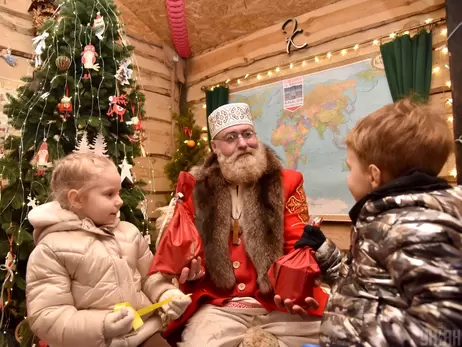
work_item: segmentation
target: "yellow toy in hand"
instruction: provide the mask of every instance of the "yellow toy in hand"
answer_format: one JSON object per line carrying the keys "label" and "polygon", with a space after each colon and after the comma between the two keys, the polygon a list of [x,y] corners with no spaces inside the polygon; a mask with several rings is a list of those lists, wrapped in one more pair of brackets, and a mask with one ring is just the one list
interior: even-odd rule
{"label": "yellow toy in hand", "polygon": [[[114,305],[114,312],[117,312],[124,308],[129,308],[133,309],[134,315],[133,323],[132,325],[134,330],[139,329],[144,323],[141,317],[142,316],[154,311],[159,308],[170,303],[176,298],[172,297],[148,306],[144,307],[137,311],[134,310],[132,306],[129,302],[125,302]],[[184,296],[191,296],[191,293]]]}

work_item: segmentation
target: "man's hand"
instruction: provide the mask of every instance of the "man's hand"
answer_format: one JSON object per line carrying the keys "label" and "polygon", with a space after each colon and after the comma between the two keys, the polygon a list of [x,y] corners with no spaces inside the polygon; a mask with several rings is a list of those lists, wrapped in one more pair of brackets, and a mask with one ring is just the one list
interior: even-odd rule
{"label": "man's hand", "polygon": [[184,284],[187,281],[192,281],[197,280],[201,278],[205,275],[205,271],[203,267],[202,266],[202,262],[200,257],[197,257],[197,259],[193,259],[191,262],[190,268],[184,267],[186,268],[183,268],[178,280],[180,284]]}
{"label": "man's hand", "polygon": [[279,295],[275,295],[274,297],[274,301],[276,305],[280,308],[285,309],[287,309],[288,313],[295,315],[296,314],[303,318],[305,318],[309,316],[309,314],[305,311],[310,308],[316,309],[319,305],[317,301],[313,298],[309,297],[305,298],[306,308],[306,310],[305,309],[298,305],[294,304],[292,300],[290,299],[285,299],[283,302],[282,299]]}

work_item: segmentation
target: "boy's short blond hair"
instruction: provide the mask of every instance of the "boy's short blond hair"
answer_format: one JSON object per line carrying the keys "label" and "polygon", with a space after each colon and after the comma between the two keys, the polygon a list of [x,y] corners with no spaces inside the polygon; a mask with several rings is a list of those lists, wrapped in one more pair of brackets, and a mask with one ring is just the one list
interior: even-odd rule
{"label": "boy's short blond hair", "polygon": [[444,113],[427,105],[420,105],[413,103],[409,98],[382,108],[360,120],[346,137],[346,144],[349,149],[354,151],[361,163],[366,166],[374,164],[393,180],[413,168],[417,168],[433,176],[438,176],[453,149],[453,139],[448,125],[443,117]]}
{"label": "boy's short blond hair", "polygon": [[68,192],[73,189],[78,190],[80,194],[84,194],[93,187],[96,176],[104,169],[113,167],[113,168],[117,169],[113,161],[109,158],[91,153],[74,153],[68,155],[56,163],[52,174],[51,187],[52,196],[55,201],[58,201],[63,208],[70,209],[68,198]]}

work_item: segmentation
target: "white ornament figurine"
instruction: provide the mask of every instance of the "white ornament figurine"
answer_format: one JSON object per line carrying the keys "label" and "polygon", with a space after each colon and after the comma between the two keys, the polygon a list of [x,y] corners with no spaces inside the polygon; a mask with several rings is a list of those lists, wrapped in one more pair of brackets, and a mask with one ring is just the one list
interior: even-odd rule
{"label": "white ornament figurine", "polygon": [[121,182],[123,182],[126,177],[130,182],[134,183],[133,182],[133,180],[130,169],[132,168],[132,165],[129,164],[126,158],[125,156],[124,158],[121,165],[118,166],[121,168]]}
{"label": "white ornament figurine", "polygon": [[27,206],[31,207],[31,209],[35,208],[36,207],[38,202],[35,197],[33,199],[29,193],[29,196],[27,198],[29,202],[28,202]]}
{"label": "white ornament figurine", "polygon": [[35,56],[35,66],[36,68],[41,66],[42,65],[41,56],[45,50],[46,46],[45,42],[46,38],[50,35],[46,32],[45,32],[40,35],[32,39]]}
{"label": "white ornament figurine", "polygon": [[94,19],[93,27],[92,27],[95,33],[99,40],[103,40],[103,35],[105,31],[106,26],[104,21],[103,16],[101,16],[100,12],[97,12],[97,15],[95,21]]}

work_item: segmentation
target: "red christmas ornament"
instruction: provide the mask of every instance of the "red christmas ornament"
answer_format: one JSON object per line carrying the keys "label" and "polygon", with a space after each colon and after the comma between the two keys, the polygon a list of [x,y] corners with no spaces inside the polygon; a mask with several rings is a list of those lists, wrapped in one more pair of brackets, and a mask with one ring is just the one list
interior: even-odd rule
{"label": "red christmas ornament", "polygon": [[71,97],[68,96],[68,86],[66,86],[66,94],[61,100],[57,107],[60,113],[60,115],[61,119],[65,121],[65,120],[69,118],[73,108],[72,109]]}
{"label": "red christmas ornament", "polygon": [[109,98],[110,106],[108,110],[107,115],[109,117],[113,117],[114,115],[115,114],[120,117],[120,122],[124,122],[124,115],[126,111],[127,110],[120,105],[127,105],[126,96],[126,94],[124,94],[119,97],[117,96],[110,96]]}

